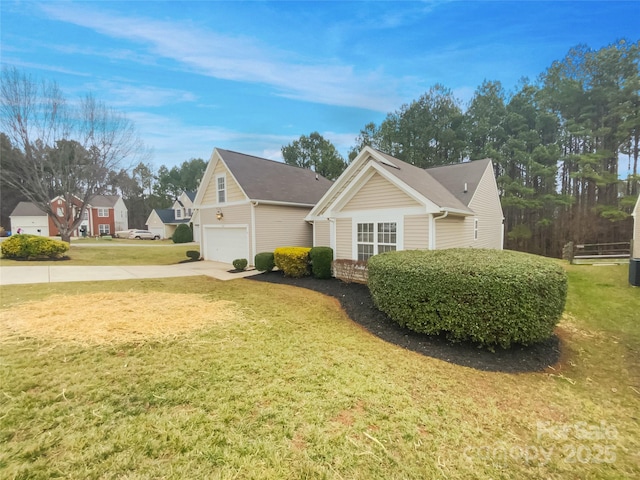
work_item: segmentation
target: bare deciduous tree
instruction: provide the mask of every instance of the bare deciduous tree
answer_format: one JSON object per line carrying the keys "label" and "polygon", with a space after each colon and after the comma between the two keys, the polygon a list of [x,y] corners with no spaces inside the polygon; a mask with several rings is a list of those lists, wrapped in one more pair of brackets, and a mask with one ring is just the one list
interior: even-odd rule
{"label": "bare deciduous tree", "polygon": [[[125,160],[133,163],[137,158],[146,153],[134,125],[127,117],[98,101],[91,95],[84,97],[76,107],[70,105],[55,82],[38,81],[14,68],[5,68],[2,72],[0,103],[0,125],[13,146],[22,152],[22,156],[12,156],[1,161],[2,183],[19,191],[49,216],[60,233],[62,240],[69,241],[72,233],[82,221],[85,208],[92,197],[104,190],[109,172],[118,169]],[[61,213],[56,206],[50,203],[53,198],[63,198],[65,207]]]}

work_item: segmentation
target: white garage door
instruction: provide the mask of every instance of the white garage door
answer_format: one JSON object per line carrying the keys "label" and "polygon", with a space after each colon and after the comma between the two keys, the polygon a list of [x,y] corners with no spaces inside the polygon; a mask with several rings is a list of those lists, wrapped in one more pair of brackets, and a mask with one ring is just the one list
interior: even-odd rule
{"label": "white garage door", "polygon": [[244,258],[253,263],[248,257],[249,248],[248,247],[248,229],[245,227],[204,227],[204,234],[205,247],[204,258],[207,260],[216,261],[230,264],[236,259]]}

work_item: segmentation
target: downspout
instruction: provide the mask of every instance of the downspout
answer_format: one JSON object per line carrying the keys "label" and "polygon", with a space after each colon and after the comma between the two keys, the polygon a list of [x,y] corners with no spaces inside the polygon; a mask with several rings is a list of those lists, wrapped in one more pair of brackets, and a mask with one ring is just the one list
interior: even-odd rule
{"label": "downspout", "polygon": [[255,258],[257,245],[256,238],[256,230],[255,207],[259,206],[259,201],[250,201],[251,209],[251,241],[252,257],[249,261],[249,265],[253,265],[254,263],[253,259]]}
{"label": "downspout", "polygon": [[449,212],[447,209],[443,214],[437,217],[433,216],[433,214],[431,214],[433,229],[430,236],[430,250],[435,250],[437,245],[436,242],[436,220],[444,219],[448,216]]}
{"label": "downspout", "polygon": [[336,243],[336,219],[331,217],[327,217],[327,219],[329,223],[330,233],[329,231],[330,239],[330,247],[332,248],[333,252],[333,260],[337,260]]}

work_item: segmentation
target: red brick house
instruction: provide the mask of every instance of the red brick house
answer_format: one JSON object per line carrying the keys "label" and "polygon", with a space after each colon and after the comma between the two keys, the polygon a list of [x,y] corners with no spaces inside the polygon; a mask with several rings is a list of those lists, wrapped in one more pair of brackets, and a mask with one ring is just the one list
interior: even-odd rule
{"label": "red brick house", "polygon": [[[84,230],[87,236],[112,234],[119,230],[128,230],[128,211],[121,197],[117,195],[97,195],[92,197],[86,207],[82,221],[76,230],[72,232],[72,236],[82,236]],[[44,236],[56,236],[60,234],[52,220],[34,204],[27,202],[21,202],[10,216],[12,232],[17,232],[19,227],[25,233],[38,234]],[[61,219],[67,214],[67,205],[65,199],[61,197],[56,197],[51,202],[52,209]],[[77,198],[72,207],[74,214],[81,205],[81,201]]]}

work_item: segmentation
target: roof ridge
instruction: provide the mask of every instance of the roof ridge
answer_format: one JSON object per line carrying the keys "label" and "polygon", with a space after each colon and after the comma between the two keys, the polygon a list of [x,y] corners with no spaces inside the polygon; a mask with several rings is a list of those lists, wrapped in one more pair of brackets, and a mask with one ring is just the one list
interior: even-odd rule
{"label": "roof ridge", "polygon": [[255,155],[224,149],[218,148],[219,151],[227,152],[249,157],[274,163],[276,164],[298,169],[311,172],[320,175],[320,174],[308,168],[306,168],[296,165],[292,165],[285,162],[266,158]]}

